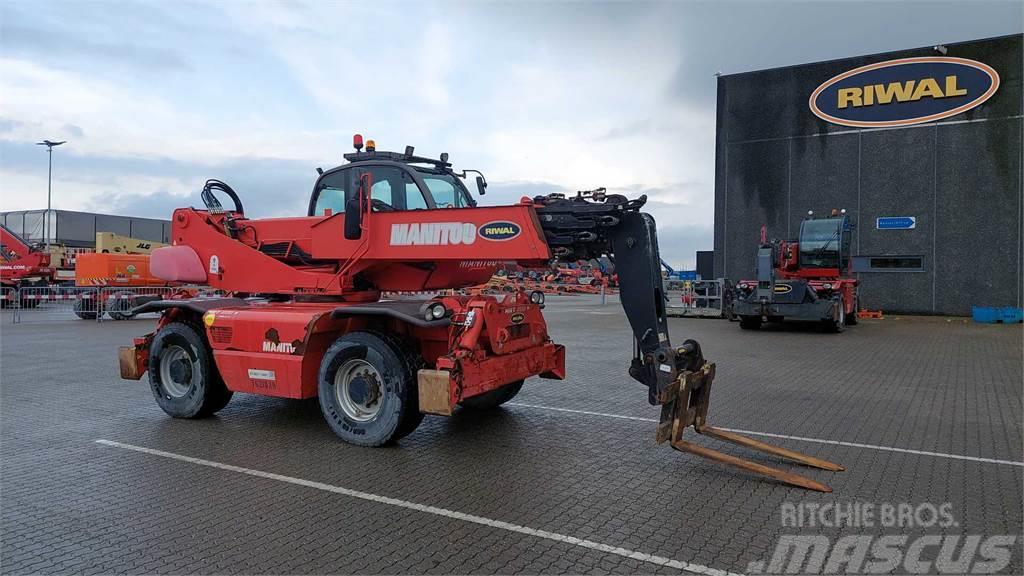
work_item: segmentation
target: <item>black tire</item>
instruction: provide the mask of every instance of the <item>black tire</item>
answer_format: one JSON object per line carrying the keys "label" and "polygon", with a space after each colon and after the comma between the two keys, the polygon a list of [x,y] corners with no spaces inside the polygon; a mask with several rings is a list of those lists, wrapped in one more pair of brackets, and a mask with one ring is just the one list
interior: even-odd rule
{"label": "black tire", "polygon": [[853,309],[852,313],[847,314],[846,321],[846,325],[850,326],[854,326],[858,324],[859,320],[857,314],[859,311],[859,299],[855,294]]}
{"label": "black tire", "polygon": [[845,306],[840,298],[836,303],[836,317],[824,321],[826,330],[832,333],[840,333],[845,330],[846,322],[846,316]]}
{"label": "black tire", "polygon": [[748,330],[759,330],[761,326],[762,322],[761,318],[757,316],[740,316],[740,325],[741,329]]}
{"label": "black tire", "polygon": [[[79,318],[85,320],[96,320],[98,314],[102,313],[102,307],[99,301],[99,292],[84,292],[80,294],[78,299],[76,299],[73,309],[74,314]],[[88,298],[82,298],[87,295],[91,296]]]}
{"label": "black tire", "polygon": [[520,392],[525,380],[518,380],[482,394],[465,399],[459,402],[460,406],[468,409],[477,410],[485,410],[495,408],[513,399]]}
{"label": "black tire", "polygon": [[418,409],[418,391],[409,351],[395,337],[372,332],[359,331],[346,334],[337,339],[325,352],[319,371],[318,393],[321,409],[325,419],[334,433],[346,442],[363,446],[380,446],[394,441],[412,432],[423,418]]}
{"label": "black tire", "polygon": [[398,336],[390,333],[380,332],[374,332],[375,335],[385,340],[398,352],[412,379],[413,385],[411,401],[406,403],[398,428],[395,433],[394,440],[399,440],[416,430],[423,419],[424,414],[420,412],[418,405],[418,384],[417,377],[419,369],[424,367],[425,363],[420,354]]}
{"label": "black tire", "polygon": [[196,325],[185,322],[171,322],[158,330],[151,344],[148,370],[151,389],[158,404],[168,415],[177,418],[199,418],[211,415],[223,408],[229,401],[233,393],[226,387],[217,369],[203,330]]}
{"label": "black tire", "polygon": [[106,311],[113,320],[120,321],[131,319],[134,315],[130,312],[134,305],[134,300],[135,294],[130,291],[116,292],[111,297],[111,301],[106,307]]}

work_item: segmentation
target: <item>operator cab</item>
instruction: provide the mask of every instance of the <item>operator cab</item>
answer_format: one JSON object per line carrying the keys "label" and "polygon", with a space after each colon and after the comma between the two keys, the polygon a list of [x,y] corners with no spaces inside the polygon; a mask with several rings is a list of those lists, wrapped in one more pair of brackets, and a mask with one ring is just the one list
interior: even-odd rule
{"label": "operator cab", "polygon": [[467,172],[475,172],[479,175],[476,179],[478,191],[481,195],[485,193],[486,181],[478,171],[470,170],[459,173],[454,172],[445,152],[437,159],[415,156],[413,147],[407,146],[404,153],[377,151],[373,140],[368,140],[364,152],[362,137],[357,134],[354,138],[355,153],[344,154],[344,158],[350,163],[322,172],[315,185],[309,203],[308,216],[322,216],[345,212],[345,207],[354,199],[361,179],[368,176],[370,184],[371,211],[378,212],[474,207],[476,204],[463,182]]}
{"label": "operator cab", "polygon": [[829,268],[842,270],[849,266],[850,257],[851,227],[848,216],[843,214],[835,214],[831,217],[804,220],[801,224],[799,236],[799,268]]}

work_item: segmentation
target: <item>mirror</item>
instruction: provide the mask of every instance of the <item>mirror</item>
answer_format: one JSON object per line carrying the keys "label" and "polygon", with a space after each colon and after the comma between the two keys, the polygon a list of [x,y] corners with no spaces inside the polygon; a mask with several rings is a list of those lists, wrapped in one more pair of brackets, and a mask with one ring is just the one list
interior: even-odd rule
{"label": "mirror", "polygon": [[484,195],[486,190],[487,184],[482,176],[478,175],[476,178],[476,181],[479,195]]}
{"label": "mirror", "polygon": [[358,198],[354,197],[346,201],[344,223],[344,237],[349,240],[359,239],[361,236],[361,213]]}
{"label": "mirror", "polygon": [[364,210],[368,211],[369,205],[368,201],[372,184],[372,176],[368,173],[363,173],[358,175],[358,182],[355,193],[346,203],[345,212],[344,235],[346,239],[353,240],[361,238],[361,224]]}

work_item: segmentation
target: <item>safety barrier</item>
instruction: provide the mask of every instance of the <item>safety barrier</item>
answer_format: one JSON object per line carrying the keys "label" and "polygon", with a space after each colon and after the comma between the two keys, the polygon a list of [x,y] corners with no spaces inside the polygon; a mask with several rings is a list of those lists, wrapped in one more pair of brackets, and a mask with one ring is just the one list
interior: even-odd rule
{"label": "safety barrier", "polygon": [[9,287],[0,287],[0,307],[5,308],[13,308],[16,297],[16,290]]}
{"label": "safety barrier", "polygon": [[147,301],[162,299],[181,289],[168,287],[91,287],[44,286],[40,287],[25,287],[15,290],[5,288],[2,295],[5,309],[9,309],[13,323],[44,321],[74,320],[101,321],[106,319],[125,320],[135,317],[131,310]]}
{"label": "safety barrier", "polygon": [[665,281],[664,286],[666,300],[666,312],[668,316],[728,318],[732,317],[732,288],[730,283],[722,278],[717,280]]}

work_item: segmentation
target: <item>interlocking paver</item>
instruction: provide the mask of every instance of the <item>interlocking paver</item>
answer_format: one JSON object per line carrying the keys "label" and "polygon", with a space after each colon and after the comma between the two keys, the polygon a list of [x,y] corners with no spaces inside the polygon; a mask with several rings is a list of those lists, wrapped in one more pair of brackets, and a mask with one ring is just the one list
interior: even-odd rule
{"label": "interlocking paver", "polygon": [[[492,413],[426,418],[420,429],[393,448],[365,449],[340,443],[323,424],[316,401],[299,402],[238,395],[215,419],[175,421],[158,410],[145,384],[118,380],[114,347],[147,330],[153,322],[53,322],[12,326],[4,315],[0,327],[0,564],[4,573],[561,573],[664,573],[676,570],[593,550],[273,481],[102,446],[92,440],[103,438],[408,500],[718,568],[741,571],[770,553],[783,529],[778,507],[785,502],[951,502],[962,533],[1019,534],[1024,527],[1021,516],[1022,468],[779,439],[773,442],[845,464],[845,473],[804,472],[835,487],[833,495],[812,494],[685,456],[653,443],[654,424],[512,405]],[[719,368],[710,421],[724,427],[1012,460],[1022,460],[1021,330],[1015,327],[977,325],[934,319],[867,321],[839,336],[786,327],[752,333],[720,320],[673,320],[669,324],[676,341],[695,336]],[[552,298],[546,312],[554,338],[569,348],[569,379],[563,382],[530,381],[515,402],[656,419],[643,388],[624,376],[631,351],[629,329],[617,308],[581,298]],[[705,438],[707,445],[777,466],[780,462]],[[1018,545],[1008,574],[1024,569]],[[859,533],[852,529],[824,529],[829,536]]]}

